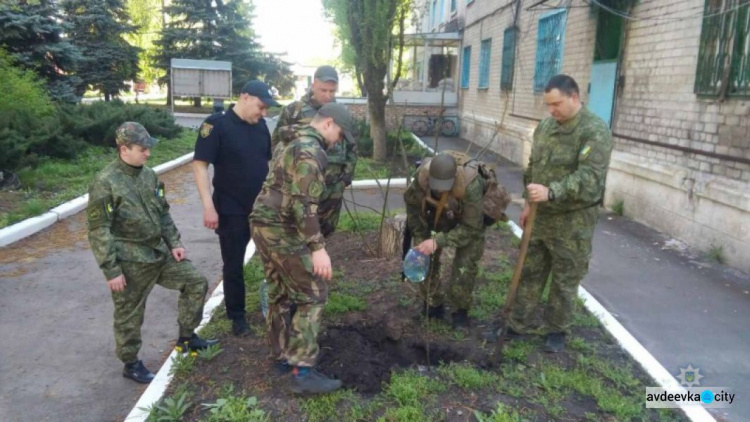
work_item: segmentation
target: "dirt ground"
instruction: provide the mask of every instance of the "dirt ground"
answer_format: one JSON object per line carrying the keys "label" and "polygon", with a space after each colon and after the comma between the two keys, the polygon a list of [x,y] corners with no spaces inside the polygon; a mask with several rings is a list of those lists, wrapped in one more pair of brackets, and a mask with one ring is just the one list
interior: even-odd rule
{"label": "dirt ground", "polygon": [[[272,420],[473,420],[491,414],[494,420],[681,420],[677,413],[646,411],[642,396],[645,386],[654,384],[609,337],[592,317],[579,310],[566,352],[555,355],[542,353],[543,339],[540,335],[508,342],[501,358],[494,362],[495,343],[494,338],[517,251],[517,241],[506,227],[488,229],[486,247],[476,287],[470,328],[455,331],[448,321],[427,320],[420,316],[422,300],[416,293],[416,284],[400,281],[400,259],[377,259],[362,245],[367,242],[374,250],[378,240],[375,233],[337,233],[327,242],[335,272],[319,342],[321,349],[318,366],[321,372],[343,381],[345,392],[319,398],[299,398],[286,391],[291,376],[278,373],[268,358],[268,348],[263,337],[238,339],[213,325],[224,351],[210,361],[199,359],[191,370],[177,375],[166,396],[183,394],[191,404],[185,415],[186,420],[203,420],[210,416],[200,403],[211,403],[234,394],[257,398],[259,407]],[[263,276],[253,259],[247,274],[249,319],[253,328],[262,333],[263,323],[257,307],[257,277]],[[452,250],[445,250],[441,277],[444,287],[449,279]],[[405,390],[418,395],[418,401],[410,402]]]}

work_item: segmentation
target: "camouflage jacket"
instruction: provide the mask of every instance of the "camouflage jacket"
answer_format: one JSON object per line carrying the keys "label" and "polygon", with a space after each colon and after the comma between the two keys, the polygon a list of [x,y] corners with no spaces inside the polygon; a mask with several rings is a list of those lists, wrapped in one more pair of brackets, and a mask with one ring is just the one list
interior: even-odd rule
{"label": "camouflage jacket", "polygon": [[[322,106],[312,98],[312,92],[308,92],[299,100],[288,105],[282,110],[272,137],[272,142],[275,154],[280,144],[292,139],[294,128],[289,127],[296,124],[308,124]],[[356,143],[339,142],[326,151],[329,165],[326,175],[326,184],[331,185],[338,182],[343,182],[347,187],[352,182],[358,155]]]}
{"label": "camouflage jacket", "polygon": [[118,158],[96,175],[89,188],[89,199],[87,207],[88,236],[91,249],[106,279],[110,280],[122,274],[119,262],[124,261],[148,263],[156,262],[173,249],[182,247],[179,233],[169,213],[169,205],[166,200],[164,184],[160,183],[154,171],[149,167],[133,168]]}
{"label": "camouflage jacket", "polygon": [[484,224],[483,199],[485,180],[481,177],[475,177],[466,187],[462,198],[457,198],[451,194],[435,228],[434,220],[438,199],[427,197],[428,193],[423,189],[417,181],[410,184],[404,194],[407,216],[407,223],[417,242],[430,238],[432,231],[436,231],[435,239],[439,247],[462,247],[483,236],[485,228]]}
{"label": "camouflage jacket", "polygon": [[524,185],[535,183],[547,186],[554,195],[555,200],[538,204],[538,214],[561,214],[589,208],[599,204],[603,197],[606,177],[612,149],[612,136],[610,130],[604,121],[583,107],[574,118],[562,125],[552,118],[544,119],[535,130],[529,163],[524,174]]}
{"label": "camouflage jacket", "polygon": [[325,247],[324,239],[320,231],[317,208],[325,187],[324,173],[327,166],[327,158],[324,149],[324,141],[320,134],[309,125],[299,130],[297,138],[285,145],[272,160],[269,173],[260,194],[256,200],[251,218],[252,223],[257,227],[276,228],[283,233],[283,243],[275,246],[279,248],[295,248],[305,244],[312,252]]}

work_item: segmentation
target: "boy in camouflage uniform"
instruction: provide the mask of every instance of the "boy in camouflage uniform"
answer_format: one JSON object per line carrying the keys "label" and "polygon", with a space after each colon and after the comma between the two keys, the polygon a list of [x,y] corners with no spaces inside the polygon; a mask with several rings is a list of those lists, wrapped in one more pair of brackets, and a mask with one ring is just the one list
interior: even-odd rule
{"label": "boy in camouflage uniform", "polygon": [[[478,162],[474,160],[468,161],[466,166],[458,165],[453,155],[442,153],[431,159],[427,159],[417,171],[417,177],[404,193],[407,215],[407,224],[413,234],[415,249],[427,255],[433,255],[430,270],[426,280],[419,286],[428,317],[441,319],[445,317],[444,298],[440,284],[440,257],[445,246],[456,248],[448,294],[449,304],[453,310],[452,321],[454,328],[462,328],[468,324],[468,313],[473,301],[472,296],[479,263],[484,251],[485,230],[483,204],[486,181],[478,172]],[[438,233],[432,238],[433,231]]]}
{"label": "boy in camouflage uniform", "polygon": [[208,281],[192,265],[180,240],[180,235],[169,213],[169,205],[166,200],[164,184],[159,182],[155,172],[145,165],[152,147],[157,143],[140,123],[126,122],[117,129],[116,138],[119,157],[97,174],[90,186],[87,210],[88,234],[91,249],[108,283],[114,303],[114,328],[117,356],[126,364],[122,375],[141,383],[149,383],[154,376],[137,357],[141,344],[141,330],[147,297],[155,284],[179,291],[179,332],[178,347],[194,350],[203,349],[217,342],[202,340],[193,331],[200,323]]}
{"label": "boy in camouflage uniform", "polygon": [[606,176],[612,149],[612,139],[610,129],[604,121],[585,108],[580,101],[577,83],[568,75],[557,75],[550,80],[545,90],[544,98],[552,118],[544,119],[535,130],[530,159],[524,175],[526,203],[521,216],[521,227],[525,225],[529,210],[529,202],[538,202],[538,212],[508,329],[510,336],[517,336],[533,329],[534,314],[550,274],[551,284],[545,320],[547,334],[545,351],[553,353],[564,350],[566,333],[569,329],[576,302],[578,287],[587,272],[592,249],[592,240],[598,217],[598,206],[603,200]]}
{"label": "boy in camouflage uniform", "polygon": [[[328,159],[328,166],[325,171],[325,189],[320,201],[318,212],[320,219],[321,232],[326,237],[333,233],[338,223],[343,202],[343,195],[345,190],[352,182],[358,156],[355,139],[343,141],[332,146],[326,151]],[[272,137],[274,151],[281,148],[292,139],[297,128],[293,125],[307,125],[322,106],[335,101],[335,94],[338,82],[338,74],[332,66],[321,66],[316,70],[311,91],[307,93],[298,101],[293,102],[283,109],[280,116]]]}
{"label": "boy in camouflage uniform", "polygon": [[[255,203],[251,217],[252,236],[265,267],[266,278],[269,283],[268,299],[269,307],[267,318],[268,338],[273,356],[283,368],[285,363],[294,368],[292,387],[294,393],[324,393],[340,388],[342,382],[328,378],[313,369],[319,352],[317,339],[323,310],[328,296],[328,286],[326,282],[332,275],[330,259],[325,249],[325,240],[321,233],[317,209],[325,187],[326,149],[343,139],[350,140],[353,120],[346,108],[339,104],[329,103],[321,108],[308,126],[300,128],[293,139],[275,154],[269,174]],[[291,315],[293,306],[297,310]]]}

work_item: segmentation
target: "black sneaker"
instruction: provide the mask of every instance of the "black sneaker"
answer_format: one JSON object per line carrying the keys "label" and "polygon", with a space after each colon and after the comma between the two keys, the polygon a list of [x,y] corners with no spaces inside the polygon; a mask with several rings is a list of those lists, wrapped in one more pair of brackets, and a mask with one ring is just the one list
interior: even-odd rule
{"label": "black sneaker", "polygon": [[218,340],[205,340],[199,337],[194,333],[190,338],[186,337],[180,337],[177,342],[176,347],[175,347],[178,352],[185,353],[189,351],[194,352],[192,351],[204,350],[211,346],[218,344]]}
{"label": "black sneaker", "polygon": [[251,331],[245,318],[243,316],[242,318],[234,319],[232,322],[232,332],[234,336],[239,337],[247,337],[252,335],[252,331]]}
{"label": "black sneaker", "polygon": [[452,325],[454,329],[458,329],[467,328],[469,325],[469,319],[468,315],[467,310],[460,309],[452,313]]}
{"label": "black sneaker", "polygon": [[565,346],[565,333],[551,333],[547,335],[546,340],[544,351],[550,353],[558,353],[564,350]]}
{"label": "black sneaker", "polygon": [[295,394],[322,394],[332,392],[342,387],[342,381],[330,378],[324,375],[312,368],[309,368],[305,374],[296,374],[292,376],[291,392]]}
{"label": "black sneaker", "polygon": [[147,384],[151,382],[154,378],[154,374],[149,371],[143,364],[141,360],[131,363],[125,365],[123,371],[123,376],[127,378],[131,379],[139,383]]}

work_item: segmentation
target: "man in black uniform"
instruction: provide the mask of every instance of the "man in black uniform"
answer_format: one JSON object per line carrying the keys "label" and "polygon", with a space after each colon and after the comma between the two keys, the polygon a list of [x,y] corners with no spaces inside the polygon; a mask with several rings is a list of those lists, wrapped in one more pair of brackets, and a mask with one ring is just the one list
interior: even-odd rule
{"label": "man in black uniform", "polygon": [[[233,322],[233,334],[237,336],[249,335],[250,331],[245,316],[245,291],[243,275],[243,263],[247,245],[250,240],[249,214],[268,172],[268,161],[272,158],[271,135],[264,119],[268,106],[278,106],[266,84],[256,80],[248,82],[242,89],[238,101],[225,112],[211,115],[204,122],[200,128],[196,144],[193,165],[195,179],[203,207],[203,222],[205,227],[215,230],[219,237],[223,266],[224,291],[227,315]],[[214,164],[213,195],[211,195],[208,164]]]}

